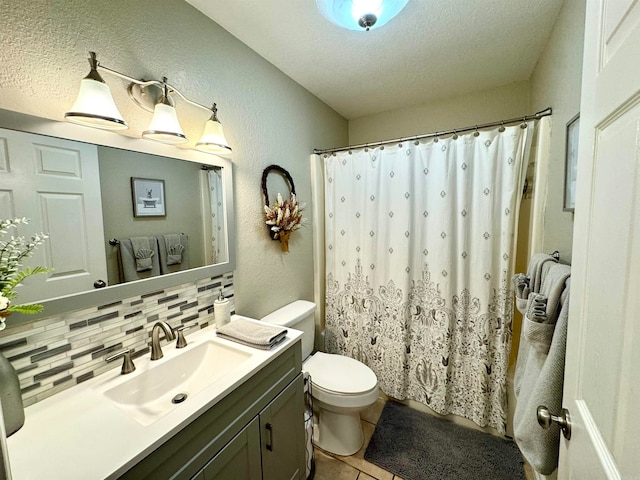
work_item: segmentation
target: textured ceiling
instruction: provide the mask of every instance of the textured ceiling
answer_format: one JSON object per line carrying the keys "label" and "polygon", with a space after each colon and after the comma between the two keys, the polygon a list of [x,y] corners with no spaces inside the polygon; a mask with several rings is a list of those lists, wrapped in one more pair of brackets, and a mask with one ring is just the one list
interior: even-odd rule
{"label": "textured ceiling", "polygon": [[191,4],[348,119],[426,102],[431,99],[455,96],[528,79],[545,45],[562,4],[563,0],[411,0],[402,12],[388,24],[378,29],[367,32],[350,31],[333,25],[318,12],[314,0],[186,0]]}

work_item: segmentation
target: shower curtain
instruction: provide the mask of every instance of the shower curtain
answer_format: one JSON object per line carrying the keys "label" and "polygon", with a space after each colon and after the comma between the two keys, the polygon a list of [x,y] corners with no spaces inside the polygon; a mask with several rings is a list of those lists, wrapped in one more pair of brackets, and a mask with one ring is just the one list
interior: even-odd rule
{"label": "shower curtain", "polygon": [[214,264],[226,261],[228,257],[227,251],[225,225],[222,169],[218,168],[214,168],[207,171],[210,194],[209,198],[211,211],[211,254],[210,263]]}
{"label": "shower curtain", "polygon": [[327,155],[324,159],[326,270],[326,316],[325,347],[328,352],[351,356],[367,364],[376,373],[381,389],[393,398],[418,400],[441,414],[455,414],[505,433],[507,412],[507,369],[511,342],[512,296],[510,280],[513,270],[518,209],[524,182],[533,123],[524,128],[517,126],[420,143],[414,142]]}

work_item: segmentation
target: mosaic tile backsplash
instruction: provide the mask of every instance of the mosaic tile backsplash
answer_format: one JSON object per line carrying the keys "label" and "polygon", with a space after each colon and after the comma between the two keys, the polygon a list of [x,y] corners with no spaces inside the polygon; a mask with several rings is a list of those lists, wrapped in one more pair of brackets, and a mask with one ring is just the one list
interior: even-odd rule
{"label": "mosaic tile backsplash", "polygon": [[[220,293],[231,301],[231,313],[235,313],[233,301],[233,273],[205,279],[107,304],[54,316],[27,324],[10,328],[0,333],[0,352],[11,361],[19,376],[23,402],[25,407],[112,369],[121,367],[121,360],[108,363],[104,360],[107,355],[127,348],[131,350],[133,359],[149,353],[152,324],[161,319],[173,327],[185,324],[198,324],[200,328],[204,328],[214,321],[214,301]],[[191,329],[185,332],[186,336],[197,329]]]}

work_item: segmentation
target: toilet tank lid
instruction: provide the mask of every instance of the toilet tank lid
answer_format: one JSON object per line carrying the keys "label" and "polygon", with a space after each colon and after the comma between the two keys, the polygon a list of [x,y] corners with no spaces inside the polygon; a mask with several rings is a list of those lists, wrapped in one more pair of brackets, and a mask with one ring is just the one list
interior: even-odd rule
{"label": "toilet tank lid", "polygon": [[303,300],[297,300],[269,314],[261,319],[263,321],[278,325],[287,326],[291,326],[303,318],[313,314],[316,307],[315,303]]}

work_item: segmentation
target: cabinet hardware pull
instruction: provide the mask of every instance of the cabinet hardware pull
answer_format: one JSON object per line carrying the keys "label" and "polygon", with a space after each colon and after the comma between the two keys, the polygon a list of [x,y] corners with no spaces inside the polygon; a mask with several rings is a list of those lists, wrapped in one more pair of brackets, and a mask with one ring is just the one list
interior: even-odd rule
{"label": "cabinet hardware pull", "polygon": [[269,423],[265,424],[265,428],[268,432],[268,439],[266,445],[266,449],[269,451],[273,451],[273,438],[272,425]]}

